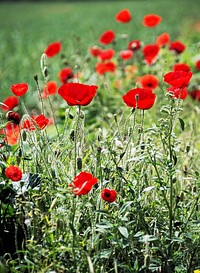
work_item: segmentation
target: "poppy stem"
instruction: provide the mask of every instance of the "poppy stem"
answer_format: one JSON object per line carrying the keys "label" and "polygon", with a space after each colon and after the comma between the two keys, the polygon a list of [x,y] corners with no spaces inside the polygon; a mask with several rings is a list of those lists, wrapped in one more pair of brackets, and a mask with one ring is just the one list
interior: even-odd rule
{"label": "poppy stem", "polygon": [[75,160],[74,167],[74,176],[78,175],[77,174],[77,163],[78,147],[77,148],[78,140],[80,126],[81,112],[81,105],[79,105],[78,108],[78,116],[76,126],[74,140],[75,144],[74,151],[74,162]]}

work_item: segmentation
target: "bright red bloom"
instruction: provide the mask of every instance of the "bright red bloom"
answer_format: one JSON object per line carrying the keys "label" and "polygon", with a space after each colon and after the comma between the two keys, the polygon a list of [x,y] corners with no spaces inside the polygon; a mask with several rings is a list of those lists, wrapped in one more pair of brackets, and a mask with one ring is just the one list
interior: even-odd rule
{"label": "bright red bloom", "polygon": [[189,92],[190,97],[195,100],[200,101],[200,90],[193,90]]}
{"label": "bright red bloom", "polygon": [[127,60],[132,58],[133,56],[133,51],[128,49],[126,50],[119,51],[121,52],[119,53],[121,58],[124,60]]}
{"label": "bright red bloom", "polygon": [[11,91],[12,91],[14,95],[19,96],[23,96],[28,90],[28,84],[26,83],[15,83],[17,84],[12,84],[11,87]]}
{"label": "bright red bloom", "polygon": [[156,96],[152,91],[151,89],[137,88],[136,88],[129,91],[122,97],[124,101],[128,107],[136,108],[144,110],[150,109],[153,105],[155,101],[156,97]]}
{"label": "bright red bloom", "polygon": [[91,189],[92,189],[93,185],[95,185],[98,181],[99,180],[91,175],[93,174],[86,172],[80,172],[74,179],[72,183],[68,186],[71,187],[72,187],[74,194],[79,196],[82,195],[88,194]]}
{"label": "bright red bloom", "polygon": [[19,124],[21,119],[20,115],[17,113],[13,111],[9,111],[8,113],[7,111],[6,117],[8,121],[10,121],[15,124]]}
{"label": "bright red bloom", "polygon": [[102,49],[96,46],[92,46],[94,47],[89,48],[89,51],[92,56],[97,57],[98,57],[102,50]]}
{"label": "bright red bloom", "polygon": [[90,103],[96,94],[97,90],[98,87],[94,85],[89,86],[89,85],[77,83],[69,83],[67,84],[63,84],[58,90],[58,94],[69,104],[67,105],[73,106],[77,105],[86,106]]}
{"label": "bright red bloom", "polygon": [[186,48],[186,47],[182,42],[178,41],[174,41],[170,43],[169,50],[173,51],[178,54],[182,53]]}
{"label": "bright red bloom", "polygon": [[124,9],[122,10],[118,13],[117,14],[115,18],[117,22],[123,23],[127,23],[131,21],[132,18],[131,15],[130,11],[128,9]]}
{"label": "bright red bloom", "polygon": [[190,69],[189,65],[188,65],[184,63],[178,63],[173,66],[173,71],[182,71],[189,72],[190,70]]}
{"label": "bright red bloom", "polygon": [[113,49],[105,49],[107,50],[103,50],[99,53],[98,58],[102,60],[102,61],[105,60],[109,60],[114,56],[115,52]]}
{"label": "bright red bloom", "polygon": [[143,22],[142,22],[145,27],[149,27],[149,28],[157,26],[162,20],[162,17],[158,15],[154,14],[147,14],[149,15],[145,15],[143,18]]}
{"label": "bright red bloom", "polygon": [[45,128],[48,124],[49,123],[49,119],[47,118],[42,114],[38,115],[40,116],[35,117],[31,116],[30,119],[28,119],[24,120],[21,126],[21,129],[26,129],[32,131],[32,130],[41,129],[41,130]]}
{"label": "bright red bloom", "polygon": [[15,166],[11,166],[13,165],[10,166],[5,169],[5,174],[7,177],[8,178],[12,180],[13,181],[17,181],[21,180],[22,176],[22,172],[19,167]]}
{"label": "bright red bloom", "polygon": [[116,199],[117,193],[114,189],[104,188],[101,192],[101,198],[106,201],[110,203],[114,202]]}
{"label": "bright red bloom", "polygon": [[54,56],[60,52],[62,48],[62,46],[61,42],[54,42],[50,44],[49,44],[45,51],[44,52],[47,56],[48,57],[50,58]]}
{"label": "bright red bloom", "polygon": [[173,71],[175,72],[170,72],[164,75],[164,82],[168,83],[169,84],[174,87],[178,88],[187,87],[192,76],[192,72],[178,71]]}
{"label": "bright red bloom", "polygon": [[[5,130],[5,137],[4,141],[9,145],[16,145],[18,141],[19,133],[19,129],[18,125],[10,122],[6,124]],[[3,133],[4,133],[4,132],[0,132]]]}
{"label": "bright red bloom", "polygon": [[54,95],[57,91],[57,83],[53,81],[50,81],[44,86],[42,96],[44,98],[46,98],[50,95]]}
{"label": "bright red bloom", "polygon": [[128,45],[128,49],[134,51],[136,51],[140,49],[141,48],[141,44],[140,40],[133,40],[129,42]]}
{"label": "bright red bloom", "polygon": [[195,64],[196,69],[200,71],[200,60],[197,60]]}
{"label": "bright red bloom", "polygon": [[99,39],[99,43],[104,44],[102,45],[107,45],[114,41],[115,37],[115,35],[114,31],[110,30],[105,31],[102,35],[101,35]]}
{"label": "bright red bloom", "polygon": [[3,111],[9,111],[11,110],[19,104],[19,99],[17,97],[13,96],[10,96],[6,98],[3,102],[3,104],[6,104],[1,106],[1,107]]}
{"label": "bright red bloom", "polygon": [[159,52],[159,48],[160,49],[158,45],[154,44],[151,44],[144,46],[142,50],[145,62],[150,65],[154,63],[155,62]]}
{"label": "bright red bloom", "polygon": [[168,33],[162,33],[162,34],[158,36],[156,40],[156,44],[160,47],[164,47],[166,45],[170,42],[170,37]]}
{"label": "bright red bloom", "polygon": [[156,89],[158,87],[159,81],[157,77],[153,75],[149,74],[148,74],[141,76],[139,79],[140,85],[141,83],[142,88],[147,89],[145,88]]}
{"label": "bright red bloom", "polygon": [[108,72],[115,72],[116,66],[113,62],[109,62],[103,63],[104,62],[101,62],[97,63],[97,64],[95,68],[96,72],[100,75],[102,75]]}
{"label": "bright red bloom", "polygon": [[186,87],[179,88],[173,87],[171,87],[167,89],[167,93],[168,91],[172,96],[174,98],[180,99],[184,99],[188,96],[188,92]]}
{"label": "bright red bloom", "polygon": [[58,75],[59,79],[63,84],[66,83],[67,83],[68,79],[74,78],[73,77],[73,73],[71,68],[69,67],[65,67],[67,68],[62,69],[59,73]]}

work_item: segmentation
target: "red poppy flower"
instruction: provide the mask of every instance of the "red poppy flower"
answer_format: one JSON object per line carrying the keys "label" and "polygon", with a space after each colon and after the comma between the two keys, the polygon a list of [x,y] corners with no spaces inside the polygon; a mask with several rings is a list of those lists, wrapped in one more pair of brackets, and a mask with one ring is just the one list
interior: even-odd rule
{"label": "red poppy flower", "polygon": [[54,56],[60,52],[62,48],[62,46],[61,42],[54,42],[50,44],[49,44],[45,51],[44,52],[47,56],[48,57],[50,58]]}
{"label": "red poppy flower", "polygon": [[155,44],[151,44],[144,46],[142,50],[145,62],[150,65],[151,65],[155,62],[159,52],[159,46]]}
{"label": "red poppy flower", "polygon": [[131,21],[132,18],[131,15],[130,11],[128,9],[125,9],[121,10],[118,14],[117,12],[116,18],[115,16],[117,22],[123,23],[127,23]]}
{"label": "red poppy flower", "polygon": [[[3,111],[9,111],[11,110],[19,104],[19,101],[17,97],[13,96],[10,96],[6,98],[3,102],[2,107],[1,107]],[[4,104],[6,105],[3,105]]]}
{"label": "red poppy flower", "polygon": [[195,100],[200,101],[200,90],[193,90],[189,92],[190,97]]}
{"label": "red poppy flower", "polygon": [[50,95],[54,95],[57,91],[57,83],[53,81],[50,81],[44,86],[42,96],[44,98],[46,98]]}
{"label": "red poppy flower", "polygon": [[156,44],[160,47],[164,47],[166,45],[170,42],[170,37],[168,33],[162,33],[162,34],[158,36],[156,40]]}
{"label": "red poppy flower", "polygon": [[68,186],[71,187],[73,190],[74,194],[79,196],[82,195],[88,194],[91,189],[92,189],[93,185],[95,185],[97,183],[98,179],[92,176],[92,174],[87,172],[80,172],[74,179],[72,183]]}
{"label": "red poppy flower", "polygon": [[179,88],[175,87],[171,87],[167,89],[167,93],[168,91],[172,96],[174,98],[180,99],[184,99],[188,96],[188,92],[186,87]]}
{"label": "red poppy flower", "polygon": [[182,71],[189,72],[190,70],[190,69],[189,65],[188,65],[184,63],[178,63],[173,66],[173,71]]}
{"label": "red poppy flower", "polygon": [[13,111],[9,111],[8,113],[7,111],[6,117],[8,121],[10,121],[15,124],[19,124],[21,119],[20,115],[17,113]]}
{"label": "red poppy flower", "polygon": [[8,178],[12,180],[13,181],[17,181],[21,180],[22,176],[22,172],[19,167],[15,166],[11,166],[13,165],[10,166],[5,169],[5,174],[7,177]]}
{"label": "red poppy flower", "polygon": [[15,83],[17,84],[12,84],[11,87],[11,91],[12,91],[14,95],[19,96],[23,96],[28,90],[28,84],[26,83]]}
{"label": "red poppy flower", "polygon": [[173,71],[175,72],[170,72],[164,75],[164,82],[168,83],[169,84],[174,87],[178,88],[187,87],[192,76],[192,72],[178,71]]}
{"label": "red poppy flower", "polygon": [[19,133],[19,129],[18,125],[10,122],[8,123],[7,124],[5,128],[5,142],[9,145],[16,145],[18,141]]}
{"label": "red poppy flower", "polygon": [[128,49],[134,51],[136,51],[140,49],[141,48],[141,44],[140,40],[133,40],[129,42],[128,45]]}
{"label": "red poppy flower", "polygon": [[114,202],[116,199],[117,193],[114,189],[104,188],[101,192],[101,198],[106,201],[110,203]]}
{"label": "red poppy flower", "polygon": [[149,74],[148,74],[141,76],[139,79],[140,85],[141,83],[142,88],[147,89],[145,88],[156,89],[158,87],[159,81],[157,77],[153,75]]}
{"label": "red poppy flower", "polygon": [[113,62],[109,62],[103,63],[104,62],[101,62],[97,63],[97,64],[95,68],[96,72],[100,75],[102,75],[108,72],[115,72],[116,66]]}
{"label": "red poppy flower", "polygon": [[114,31],[110,30],[105,31],[102,35],[101,35],[99,39],[99,43],[104,44],[102,45],[107,45],[114,41],[115,37],[115,35]]}
{"label": "red poppy flower", "polygon": [[42,114],[38,115],[40,116],[35,117],[31,116],[30,119],[28,119],[24,120],[21,126],[21,129],[26,129],[32,131],[32,130],[41,129],[41,130],[45,128],[48,124],[49,123],[49,119],[47,118]]}
{"label": "red poppy flower", "polygon": [[149,27],[149,28],[157,26],[162,20],[162,17],[158,15],[154,14],[147,14],[149,15],[145,15],[143,18],[143,22],[142,22],[145,27]]}
{"label": "red poppy flower", "polygon": [[103,50],[99,53],[98,58],[102,60],[109,60],[114,56],[115,52],[113,49],[105,49],[107,50]]}
{"label": "red poppy flower", "polygon": [[89,86],[89,85],[77,83],[69,83],[67,84],[63,84],[58,90],[58,94],[69,104],[67,105],[73,106],[78,105],[85,106],[89,104],[91,102],[95,95],[98,87],[94,85]]}
{"label": "red poppy flower", "polygon": [[66,83],[67,83],[68,79],[74,78],[73,77],[73,73],[71,68],[69,67],[65,67],[67,68],[62,69],[59,73],[58,75],[59,79],[63,84]]}
{"label": "red poppy flower", "polygon": [[126,50],[119,51],[121,52],[119,53],[121,58],[124,60],[127,60],[132,58],[133,56],[133,51],[128,49]]}
{"label": "red poppy flower", "polygon": [[177,54],[179,54],[183,52],[186,48],[186,47],[182,42],[178,41],[173,41],[175,42],[171,42],[169,48],[169,50],[173,51]]}
{"label": "red poppy flower", "polygon": [[199,70],[200,70],[200,60],[197,60],[195,64],[196,69]]}
{"label": "red poppy flower", "polygon": [[136,88],[129,91],[122,97],[124,101],[128,107],[136,108],[144,110],[150,109],[153,105],[155,101],[156,96],[152,91],[151,89],[137,88]]}
{"label": "red poppy flower", "polygon": [[97,57],[98,57],[102,50],[102,49],[96,46],[92,46],[94,47],[89,48],[89,51],[92,56]]}

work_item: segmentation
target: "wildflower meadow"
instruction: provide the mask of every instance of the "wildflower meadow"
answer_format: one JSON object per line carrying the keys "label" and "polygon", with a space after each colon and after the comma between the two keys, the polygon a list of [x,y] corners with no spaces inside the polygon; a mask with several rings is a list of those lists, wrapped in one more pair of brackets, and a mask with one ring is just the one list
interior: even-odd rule
{"label": "wildflower meadow", "polygon": [[[68,53],[63,42],[66,37],[54,40],[50,36],[41,54],[36,50],[38,73],[33,74],[31,83],[25,71],[20,72],[17,80],[11,82],[9,73],[7,82],[9,86],[0,102],[0,273],[152,273],[200,273],[200,156],[200,61],[199,20],[195,30],[184,40],[184,35],[173,38],[167,27],[166,19],[154,10],[147,13],[140,11],[142,15],[140,19],[134,14],[134,9],[125,5],[121,6],[111,18],[112,25],[104,24],[104,30],[98,33],[98,38],[89,43],[85,40],[83,50],[79,53],[78,40],[73,54]],[[148,38],[149,43],[138,35],[140,28]],[[139,22],[139,30],[134,32],[134,25]],[[118,33],[115,26],[120,26],[122,31]]]}

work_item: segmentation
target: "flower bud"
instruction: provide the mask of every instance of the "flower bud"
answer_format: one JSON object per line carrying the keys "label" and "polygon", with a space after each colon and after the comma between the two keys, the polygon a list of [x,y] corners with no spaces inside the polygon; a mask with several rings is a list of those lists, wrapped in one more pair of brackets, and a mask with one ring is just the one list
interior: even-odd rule
{"label": "flower bud", "polygon": [[6,116],[7,120],[8,120],[15,124],[19,124],[20,123],[20,119],[21,119],[19,114],[15,112],[11,111],[10,111],[8,112],[7,112]]}

